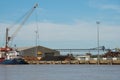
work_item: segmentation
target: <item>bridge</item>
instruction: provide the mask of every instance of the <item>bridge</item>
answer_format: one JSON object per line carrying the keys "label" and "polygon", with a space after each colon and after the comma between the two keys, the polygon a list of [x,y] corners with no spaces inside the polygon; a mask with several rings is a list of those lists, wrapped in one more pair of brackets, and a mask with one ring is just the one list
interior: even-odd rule
{"label": "bridge", "polygon": [[[81,54],[82,51],[82,54],[89,53],[96,53],[98,50],[96,49],[53,49],[59,51],[60,53],[71,54]],[[106,50],[99,49],[100,53],[101,51],[102,53],[108,51],[110,49],[104,49]]]}
{"label": "bridge", "polygon": [[[75,53],[86,52],[87,53],[96,52],[99,50],[96,48],[92,48],[88,49],[53,49],[59,51],[61,53]],[[103,47],[101,48],[99,48],[100,53],[101,52],[105,52],[111,50],[115,50],[113,49],[106,49]]]}

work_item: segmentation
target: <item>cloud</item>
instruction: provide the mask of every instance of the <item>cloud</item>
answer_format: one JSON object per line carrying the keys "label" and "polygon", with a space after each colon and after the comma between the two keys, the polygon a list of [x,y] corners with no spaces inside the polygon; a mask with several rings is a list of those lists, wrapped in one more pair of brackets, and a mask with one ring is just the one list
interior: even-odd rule
{"label": "cloud", "polygon": [[[60,24],[48,22],[39,22],[38,24],[39,28],[38,32],[39,30],[39,39],[41,42],[45,42],[49,43],[50,42],[54,42],[58,44],[59,45],[63,43],[65,43],[67,44],[67,42],[71,44],[73,44],[77,42],[77,46],[79,43],[79,45],[84,44],[84,47],[86,43],[86,47],[91,45],[87,44],[90,42],[94,43],[95,46],[97,39],[97,27],[96,23],[86,22],[84,22],[79,20],[74,23],[75,24],[70,25],[66,24]],[[22,43],[18,41],[23,41],[23,43],[26,42],[26,43],[29,42],[33,42],[33,40],[35,44],[36,35],[35,32],[37,28],[36,27],[36,23],[32,22],[34,23],[30,23],[23,26],[21,30],[20,30],[15,38],[14,43],[15,41],[19,44],[20,43]],[[120,37],[118,35],[120,28],[119,26],[107,25],[101,24],[99,25],[100,29],[100,39],[101,43],[103,41],[111,41],[115,42],[120,40]],[[61,41],[62,43],[60,43]]]}
{"label": "cloud", "polygon": [[120,6],[118,5],[100,5],[102,6],[98,6],[102,9],[109,10],[113,10],[119,12],[120,12]]}
{"label": "cloud", "polygon": [[[89,0],[88,5],[91,7],[97,8],[105,10],[113,10],[119,12],[120,12],[120,5],[110,2],[108,1],[110,0],[99,0],[101,1],[95,0]],[[108,4],[108,2],[109,2],[109,3]]]}
{"label": "cloud", "polygon": [[[76,23],[71,25],[63,24],[50,23],[48,22],[38,23],[39,27],[39,38],[43,41],[70,41],[85,40],[95,40],[97,35],[97,25],[95,23],[83,22],[79,21],[81,22],[76,22]],[[117,33],[118,34],[120,29],[119,26],[113,26],[100,24],[100,32],[101,40],[112,39],[110,40],[117,39],[118,39]],[[36,23],[32,23],[25,25],[20,31],[18,34],[19,34],[20,39],[30,40],[34,38],[35,40]],[[31,35],[29,36],[24,36],[26,35]]]}
{"label": "cloud", "polygon": [[[39,27],[39,33],[40,39],[44,41],[44,40],[47,41],[66,41],[71,40],[69,41],[74,40],[81,40],[88,39],[88,37],[86,36],[90,35],[89,36],[91,35],[92,37],[93,31],[88,34],[88,31],[92,28],[90,27],[86,24],[77,23],[73,25],[59,24],[46,22],[44,23],[38,23]],[[25,35],[29,34],[29,35],[32,34],[30,35],[35,36],[35,32],[34,31],[36,30],[35,23],[31,23],[31,24],[26,25],[26,27],[24,27],[24,30],[22,28],[22,32],[23,31],[25,31],[21,33],[20,35],[22,38],[22,35],[27,34]],[[26,30],[28,31],[26,33],[25,29]],[[28,35],[27,37],[28,40],[30,37],[28,39]]]}

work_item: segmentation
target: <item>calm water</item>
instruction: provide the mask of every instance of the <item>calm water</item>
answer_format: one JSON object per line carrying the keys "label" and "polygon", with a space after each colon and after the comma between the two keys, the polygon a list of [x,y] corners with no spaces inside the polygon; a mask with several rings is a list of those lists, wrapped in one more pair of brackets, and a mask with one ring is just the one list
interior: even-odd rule
{"label": "calm water", "polygon": [[120,80],[120,65],[0,65],[0,80]]}

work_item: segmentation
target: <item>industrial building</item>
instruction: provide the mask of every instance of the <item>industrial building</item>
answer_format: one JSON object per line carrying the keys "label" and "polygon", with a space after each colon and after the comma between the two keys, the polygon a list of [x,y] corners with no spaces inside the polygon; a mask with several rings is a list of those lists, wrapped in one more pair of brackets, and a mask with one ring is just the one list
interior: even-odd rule
{"label": "industrial building", "polygon": [[79,55],[74,57],[76,58],[74,59],[79,60],[84,60],[89,61],[90,59],[90,55]]}
{"label": "industrial building", "polygon": [[46,47],[40,46],[36,46],[34,47],[30,47],[18,48],[18,52],[19,50],[22,56],[26,56],[37,57],[41,57],[52,56],[59,56],[60,54],[60,52]]}

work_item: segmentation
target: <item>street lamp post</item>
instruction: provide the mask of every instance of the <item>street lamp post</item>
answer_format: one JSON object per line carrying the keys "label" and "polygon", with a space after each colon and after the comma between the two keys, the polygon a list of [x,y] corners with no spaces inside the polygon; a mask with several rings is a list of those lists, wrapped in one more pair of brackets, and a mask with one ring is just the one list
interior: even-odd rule
{"label": "street lamp post", "polygon": [[35,40],[36,44],[36,48],[35,53],[37,55],[35,55],[37,58],[38,48],[38,31],[37,30],[35,31],[36,35],[36,42]]}
{"label": "street lamp post", "polygon": [[98,54],[97,56],[98,60],[97,58],[98,61],[98,65],[100,60],[99,49],[99,26],[100,22],[98,21],[96,21],[97,27],[97,45],[98,49],[97,47]]}

